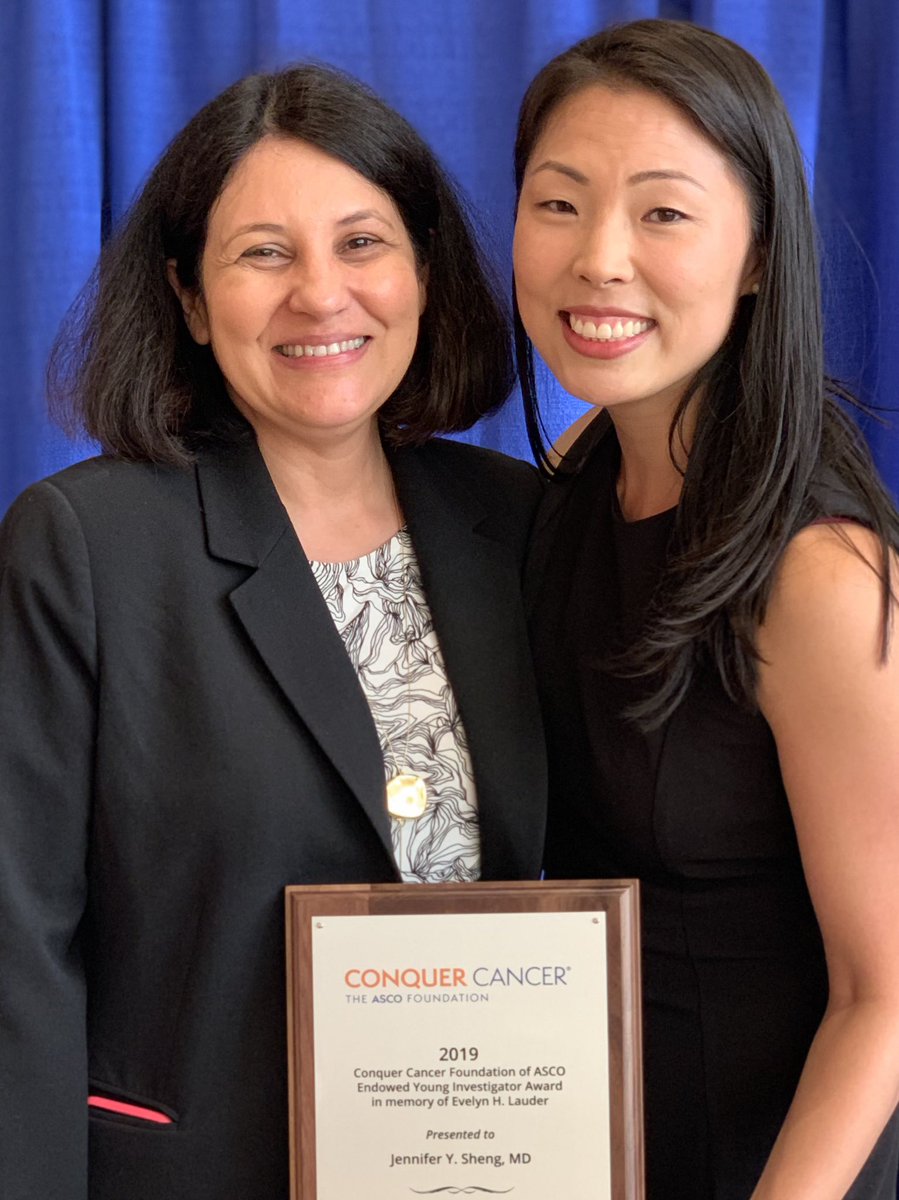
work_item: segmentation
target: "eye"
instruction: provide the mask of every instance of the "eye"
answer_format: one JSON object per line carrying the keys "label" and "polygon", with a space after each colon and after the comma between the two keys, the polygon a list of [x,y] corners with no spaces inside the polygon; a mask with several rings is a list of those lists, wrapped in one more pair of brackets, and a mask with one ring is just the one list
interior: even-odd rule
{"label": "eye", "polygon": [[659,207],[651,210],[644,219],[651,223],[665,224],[667,225],[679,223],[688,219],[685,213],[675,209],[664,207]]}
{"label": "eye", "polygon": [[559,214],[576,214],[576,209],[570,202],[558,199],[553,199],[538,203],[538,207],[549,212]]}
{"label": "eye", "polygon": [[357,235],[347,240],[344,244],[345,248],[351,251],[364,250],[378,244],[380,240],[372,235]]}
{"label": "eye", "polygon": [[248,249],[242,253],[241,257],[246,258],[253,258],[268,261],[276,262],[286,257],[285,251],[279,247],[271,246],[256,246]]}

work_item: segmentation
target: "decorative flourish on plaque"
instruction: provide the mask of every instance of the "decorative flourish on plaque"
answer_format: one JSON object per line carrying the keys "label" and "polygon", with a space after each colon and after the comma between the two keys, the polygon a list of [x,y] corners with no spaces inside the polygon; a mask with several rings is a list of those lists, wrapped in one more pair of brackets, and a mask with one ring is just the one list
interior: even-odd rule
{"label": "decorative flourish on plaque", "polygon": [[485,1187],[475,1186],[460,1187],[445,1186],[427,1190],[408,1189],[414,1193],[421,1195],[431,1195],[439,1193],[447,1193],[451,1195],[471,1195],[476,1193],[499,1194],[507,1194],[513,1191],[515,1188],[503,1189],[493,1189]]}

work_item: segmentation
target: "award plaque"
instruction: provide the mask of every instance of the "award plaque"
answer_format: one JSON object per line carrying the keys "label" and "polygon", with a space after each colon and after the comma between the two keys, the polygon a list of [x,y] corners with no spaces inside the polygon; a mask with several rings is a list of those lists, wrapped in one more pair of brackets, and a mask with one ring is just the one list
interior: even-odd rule
{"label": "award plaque", "polygon": [[291,1179],[291,1200],[411,1200],[415,1197],[508,1196],[515,1200],[644,1200],[643,1168],[638,884],[626,880],[499,883],[293,887],[286,889]]}

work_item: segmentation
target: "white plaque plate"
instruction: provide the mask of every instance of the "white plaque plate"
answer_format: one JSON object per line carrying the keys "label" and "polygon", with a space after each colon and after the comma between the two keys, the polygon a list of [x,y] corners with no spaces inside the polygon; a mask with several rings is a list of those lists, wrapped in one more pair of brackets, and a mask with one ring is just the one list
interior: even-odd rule
{"label": "white plaque plate", "polygon": [[311,918],[316,1172],[316,1200],[409,1200],[416,1196],[510,1196],[515,1200],[611,1200],[608,1007],[605,912],[576,911],[323,916]]}

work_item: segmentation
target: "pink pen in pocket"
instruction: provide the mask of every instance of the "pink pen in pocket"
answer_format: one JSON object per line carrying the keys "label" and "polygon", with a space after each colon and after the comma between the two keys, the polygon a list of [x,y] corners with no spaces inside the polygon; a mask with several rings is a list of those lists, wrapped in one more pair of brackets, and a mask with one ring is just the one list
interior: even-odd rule
{"label": "pink pen in pocket", "polygon": [[174,1123],[172,1117],[159,1110],[95,1094],[90,1094],[87,1099],[88,1109],[97,1112],[103,1112],[132,1118],[162,1125],[170,1125]]}

